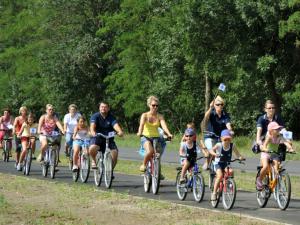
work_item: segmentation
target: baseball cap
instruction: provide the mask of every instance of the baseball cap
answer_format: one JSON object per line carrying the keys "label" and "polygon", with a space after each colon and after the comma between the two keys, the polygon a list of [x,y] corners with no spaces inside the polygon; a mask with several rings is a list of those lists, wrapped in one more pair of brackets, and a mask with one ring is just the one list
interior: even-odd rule
{"label": "baseball cap", "polygon": [[275,130],[283,128],[283,126],[281,126],[276,122],[272,122],[268,124],[268,131],[273,130]]}
{"label": "baseball cap", "polygon": [[191,128],[187,128],[184,133],[186,135],[192,135],[190,136],[195,135],[195,131]]}
{"label": "baseball cap", "polygon": [[223,130],[222,130],[221,134],[221,138],[232,138],[231,132],[227,129]]}

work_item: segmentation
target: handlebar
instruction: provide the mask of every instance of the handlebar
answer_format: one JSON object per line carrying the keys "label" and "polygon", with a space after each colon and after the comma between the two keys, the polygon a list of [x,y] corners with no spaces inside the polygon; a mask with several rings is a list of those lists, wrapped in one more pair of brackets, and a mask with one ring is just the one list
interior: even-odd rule
{"label": "handlebar", "polygon": [[[277,153],[278,155],[278,152],[277,151],[269,150],[267,151],[263,151],[261,152],[270,153]],[[295,151],[291,152],[290,151],[286,151],[286,153],[291,154],[297,154]]]}
{"label": "handlebar", "polygon": [[105,135],[101,133],[96,133],[95,137],[99,137],[100,136],[106,139],[109,139],[115,137],[116,133],[117,132],[109,132],[108,135]]}
{"label": "handlebar", "polygon": [[235,158],[237,159],[230,160],[230,162],[233,162],[238,161],[238,163],[242,164],[246,164],[243,162],[247,160],[246,159],[242,159],[242,160]]}
{"label": "handlebar", "polygon": [[[204,158],[208,158],[209,157],[202,156],[201,157],[197,157],[196,160],[199,160]],[[187,156],[185,155],[180,155],[181,158],[187,158]]]}

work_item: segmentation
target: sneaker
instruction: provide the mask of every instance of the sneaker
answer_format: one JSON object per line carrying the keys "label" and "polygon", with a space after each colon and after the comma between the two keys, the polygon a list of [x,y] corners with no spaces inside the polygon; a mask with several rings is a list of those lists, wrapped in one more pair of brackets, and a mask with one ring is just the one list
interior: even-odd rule
{"label": "sneaker", "polygon": [[79,171],[78,170],[78,166],[77,165],[73,165],[72,171],[75,172]]}
{"label": "sneaker", "polygon": [[258,177],[256,181],[256,186],[257,190],[262,190],[262,186],[263,186],[261,179]]}
{"label": "sneaker", "polygon": [[16,162],[14,166],[17,170],[17,167],[18,163]]}
{"label": "sneaker", "polygon": [[213,192],[211,195],[211,201],[216,201],[217,197],[216,199],[216,193]]}
{"label": "sneaker", "polygon": [[17,171],[22,171],[22,167],[21,163],[18,163],[17,166]]}
{"label": "sneaker", "polygon": [[144,164],[142,164],[139,169],[141,172],[145,172],[146,170],[146,168]]}

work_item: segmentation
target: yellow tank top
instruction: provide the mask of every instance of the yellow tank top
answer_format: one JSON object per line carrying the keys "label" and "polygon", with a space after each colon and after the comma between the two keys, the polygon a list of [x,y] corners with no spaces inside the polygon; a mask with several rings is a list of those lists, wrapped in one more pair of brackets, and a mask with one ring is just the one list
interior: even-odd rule
{"label": "yellow tank top", "polygon": [[160,127],[160,122],[158,121],[154,123],[149,123],[147,120],[144,125],[143,132],[142,134],[147,137],[160,137],[158,130],[159,125]]}

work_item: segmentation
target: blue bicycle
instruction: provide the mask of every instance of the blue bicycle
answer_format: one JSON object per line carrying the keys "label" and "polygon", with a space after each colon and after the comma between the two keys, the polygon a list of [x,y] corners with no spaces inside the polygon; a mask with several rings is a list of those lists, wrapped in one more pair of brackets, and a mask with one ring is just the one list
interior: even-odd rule
{"label": "blue bicycle", "polygon": [[[181,167],[176,168],[178,171],[176,179],[176,186],[178,198],[183,201],[186,198],[188,190],[191,189],[193,193],[194,198],[196,202],[201,202],[204,196],[205,190],[205,186],[204,179],[198,166],[197,161],[205,157],[198,157],[194,165],[189,168],[185,176],[185,183],[180,183],[180,179],[182,171]],[[185,156],[182,158],[186,158]]]}

